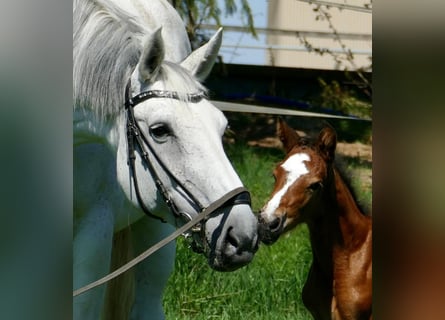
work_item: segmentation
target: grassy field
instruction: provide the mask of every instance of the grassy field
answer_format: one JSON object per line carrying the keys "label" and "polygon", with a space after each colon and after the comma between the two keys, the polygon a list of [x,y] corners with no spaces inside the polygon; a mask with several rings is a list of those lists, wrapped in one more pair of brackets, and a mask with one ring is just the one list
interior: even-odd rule
{"label": "grassy field", "polygon": [[[311,254],[307,227],[303,225],[282,237],[272,246],[261,245],[252,263],[242,269],[229,273],[222,273],[211,270],[203,256],[193,253],[180,238],[178,242],[177,256],[174,275],[170,278],[164,297],[164,305],[167,320],[180,319],[249,319],[253,320],[312,319],[302,304],[301,293],[311,261]],[[255,212],[263,206],[273,186],[272,170],[277,162],[285,156],[280,150],[269,148],[257,148],[244,145],[229,145],[226,150],[238,173],[252,195],[252,206]],[[348,168],[352,170],[372,170],[368,167],[362,168],[359,162],[353,160]],[[370,189],[360,195],[370,202],[371,194]]]}

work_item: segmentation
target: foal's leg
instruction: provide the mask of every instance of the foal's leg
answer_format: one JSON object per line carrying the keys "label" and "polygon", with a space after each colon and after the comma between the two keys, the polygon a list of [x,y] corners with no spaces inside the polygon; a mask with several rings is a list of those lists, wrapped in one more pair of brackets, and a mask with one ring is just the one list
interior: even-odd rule
{"label": "foal's leg", "polygon": [[312,262],[307,278],[306,282],[303,288],[302,297],[303,302],[306,308],[308,309],[315,320],[331,320],[331,307],[332,291],[329,287],[324,281],[324,277],[318,264]]}
{"label": "foal's leg", "polygon": [[336,297],[334,296],[332,299],[331,308],[331,312],[332,320],[342,320],[342,318],[338,309]]}
{"label": "foal's leg", "polygon": [[[104,276],[109,273],[109,268],[112,245],[113,229],[113,219],[111,213],[106,204],[102,203],[97,205],[89,210],[76,224],[73,251],[73,288],[77,289]],[[75,320],[96,320],[100,319],[100,315],[103,304],[105,291],[105,285],[92,289],[74,298],[73,312]]]}
{"label": "foal's leg", "polygon": [[[139,320],[148,319],[152,320],[165,319],[162,304],[163,291],[167,281],[174,267],[176,242],[172,242],[149,257],[135,267],[135,300],[131,314],[131,319]],[[170,234],[175,230],[172,226],[147,217],[144,217],[131,226],[135,255],[147,249]]]}

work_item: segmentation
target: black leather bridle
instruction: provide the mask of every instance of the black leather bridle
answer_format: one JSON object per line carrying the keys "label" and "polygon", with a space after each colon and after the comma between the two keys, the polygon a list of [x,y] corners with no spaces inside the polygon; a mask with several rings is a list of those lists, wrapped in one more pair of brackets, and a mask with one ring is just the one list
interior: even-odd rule
{"label": "black leather bridle", "polygon": [[[140,206],[147,216],[161,221],[166,222],[163,218],[153,214],[146,206],[142,200],[138,184],[135,163],[135,152],[137,147],[143,160],[155,182],[155,184],[164,201],[176,219],[184,219],[187,221],[192,221],[192,216],[186,212],[180,211],[174,202],[171,196],[159,177],[149,157],[145,145],[161,167],[186,194],[195,205],[202,212],[205,208],[181,182],[172,173],[159,157],[140,128],[134,116],[133,108],[140,103],[149,99],[156,98],[166,98],[180,100],[180,96],[177,92],[171,91],[156,90],[144,91],[132,97],[130,91],[131,83],[129,81],[126,87],[125,94],[125,108],[127,112],[127,122],[126,124],[128,148],[128,163],[133,178],[135,191],[138,202]],[[192,239],[191,246],[194,251],[202,253],[205,249],[205,243],[204,226],[206,219],[203,219],[188,231],[186,235]],[[250,194],[245,188],[229,199],[216,209],[218,209],[239,204],[246,204],[251,205]],[[206,95],[202,92],[191,94],[186,94],[185,99],[192,103],[197,103],[202,100]]]}

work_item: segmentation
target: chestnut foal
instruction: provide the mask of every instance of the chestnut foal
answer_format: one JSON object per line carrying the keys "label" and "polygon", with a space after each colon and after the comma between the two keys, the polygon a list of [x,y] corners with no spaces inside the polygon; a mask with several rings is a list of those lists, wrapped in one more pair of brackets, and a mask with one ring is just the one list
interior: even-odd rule
{"label": "chestnut foal", "polygon": [[330,127],[326,127],[320,132],[317,140],[312,143],[301,137],[280,118],[277,125],[277,133],[287,153],[286,158],[274,169],[275,184],[271,197],[260,213],[260,236],[264,244],[272,244],[285,232],[304,222],[308,225],[313,256],[313,261],[302,294],[304,304],[316,320],[321,319],[372,319],[372,220],[360,211],[351,193],[334,165],[334,157],[336,146],[336,132]]}

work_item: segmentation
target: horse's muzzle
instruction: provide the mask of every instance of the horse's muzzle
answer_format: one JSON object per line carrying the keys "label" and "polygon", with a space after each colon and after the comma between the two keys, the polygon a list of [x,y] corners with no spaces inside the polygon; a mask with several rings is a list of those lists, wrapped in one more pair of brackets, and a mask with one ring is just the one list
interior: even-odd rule
{"label": "horse's muzzle", "polygon": [[236,205],[227,210],[227,207],[220,215],[210,218],[206,224],[206,228],[211,229],[219,220],[219,224],[211,234],[207,234],[210,249],[208,257],[208,262],[211,267],[218,271],[232,271],[244,266],[251,262],[258,247],[258,225],[256,217],[251,210],[249,205]]}

